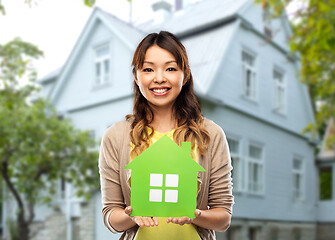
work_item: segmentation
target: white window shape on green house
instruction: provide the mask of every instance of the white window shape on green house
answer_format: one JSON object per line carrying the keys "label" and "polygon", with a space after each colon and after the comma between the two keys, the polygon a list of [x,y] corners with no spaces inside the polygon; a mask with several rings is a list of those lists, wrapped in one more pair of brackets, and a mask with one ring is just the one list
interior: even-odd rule
{"label": "white window shape on green house", "polygon": [[274,90],[274,110],[280,113],[285,114],[286,110],[286,89],[284,76],[283,72],[277,69],[275,69],[273,70]]}
{"label": "white window shape on green house", "polygon": [[250,144],[249,146],[248,161],[248,188],[249,192],[257,194],[263,194],[264,188],[264,179],[263,175],[264,173],[263,154],[263,150],[261,147],[254,145]]}
{"label": "white window shape on green house", "polygon": [[94,85],[101,85],[110,82],[110,60],[111,56],[110,52],[110,48],[108,44],[103,44],[105,45],[100,46],[95,49],[94,68],[94,75],[95,79],[94,81]]}
{"label": "white window shape on green house", "polygon": [[295,200],[303,200],[304,196],[304,164],[302,159],[297,157],[294,157],[293,162],[293,195]]}
{"label": "white window shape on green house", "polygon": [[241,153],[241,147],[240,140],[230,137],[227,138],[227,139],[230,151],[232,162],[233,167],[232,176],[234,182],[234,186],[233,190],[236,191],[242,191],[245,189],[244,168],[245,163],[244,165],[243,159]]}
{"label": "white window shape on green house", "polygon": [[256,56],[248,51],[244,50],[242,52],[242,58],[243,78],[243,93],[246,98],[256,101],[257,97],[257,93],[256,64]]}
{"label": "white window shape on green house", "polygon": [[[164,202],[170,202],[177,203],[178,201],[178,190],[175,188],[178,188],[179,175],[177,174],[159,174],[153,173],[151,174],[150,175],[150,187],[154,187],[156,188],[151,188],[149,192],[149,201],[152,202],[162,202],[163,200],[163,192],[164,194]],[[165,181],[163,181],[163,176],[165,176]]]}

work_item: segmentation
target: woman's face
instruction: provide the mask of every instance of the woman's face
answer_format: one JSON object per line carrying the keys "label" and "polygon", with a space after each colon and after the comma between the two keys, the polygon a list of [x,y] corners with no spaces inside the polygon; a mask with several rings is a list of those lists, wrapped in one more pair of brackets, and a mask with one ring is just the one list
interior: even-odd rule
{"label": "woman's face", "polygon": [[136,76],[135,80],[142,94],[148,101],[153,107],[160,108],[172,108],[172,107],[184,84],[184,74],[177,64],[176,60],[172,54],[168,50],[163,49],[156,45],[154,45],[147,49],[145,56],[144,63],[142,68],[136,71]]}

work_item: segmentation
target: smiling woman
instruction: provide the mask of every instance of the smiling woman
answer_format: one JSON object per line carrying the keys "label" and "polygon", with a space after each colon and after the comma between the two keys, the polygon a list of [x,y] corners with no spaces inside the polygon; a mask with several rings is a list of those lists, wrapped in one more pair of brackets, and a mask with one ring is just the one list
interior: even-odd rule
{"label": "smiling woman", "polygon": [[[147,50],[142,68],[136,70],[135,81],[137,85],[138,85],[142,95],[146,98],[150,106],[155,112],[160,111],[158,112],[164,111],[167,116],[172,116],[172,107],[183,86],[185,83],[183,71],[180,68],[175,60],[173,55],[168,51],[155,45]],[[156,131],[167,131],[171,130],[175,127],[173,125],[171,129],[159,129]]]}
{"label": "smiling woman", "polygon": [[[115,124],[105,131],[102,141],[99,162],[104,222],[107,228],[113,232],[124,232],[121,239],[133,239],[137,240],[154,239],[166,240],[170,239],[215,240],[214,230],[225,231],[230,226],[230,222],[234,200],[232,193],[231,162],[228,144],[224,132],[219,126],[202,116],[200,105],[194,93],[193,84],[193,78],[189,66],[186,51],[183,45],[172,33],[162,31],[158,33],[151,33],[142,40],[135,51],[132,63],[134,79],[134,100],[133,115],[126,115],[126,120]],[[198,162],[206,171],[198,176],[197,208],[194,213],[196,218],[182,217],[130,216],[133,209],[130,205],[131,178],[130,173],[124,167],[150,146],[166,135],[181,147],[181,142],[191,142],[191,155],[194,161]]]}

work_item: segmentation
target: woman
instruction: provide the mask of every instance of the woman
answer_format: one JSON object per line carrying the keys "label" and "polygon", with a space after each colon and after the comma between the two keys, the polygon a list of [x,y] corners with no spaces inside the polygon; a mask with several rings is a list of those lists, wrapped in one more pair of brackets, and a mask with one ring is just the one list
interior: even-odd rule
{"label": "woman", "polygon": [[[132,63],[134,79],[134,100],[133,115],[126,116],[126,120],[117,123],[106,130],[102,140],[99,163],[103,209],[104,222],[107,228],[113,232],[125,232],[120,239],[133,239],[137,240],[150,239],[215,239],[214,231],[226,231],[230,225],[232,210],[234,199],[232,193],[231,171],[232,169],[228,144],[223,130],[216,124],[202,116],[200,106],[194,94],[192,75],[189,66],[186,51],[181,42],[172,34],[162,30],[159,34],[153,33],[146,36],[140,43],[135,52]],[[198,188],[196,218],[192,219],[185,217],[172,218],[140,217],[131,217],[130,194],[131,184],[130,171],[123,169],[126,165],[163,135],[167,135],[179,145],[184,141],[192,143],[192,158],[200,164],[206,171],[198,174]]]}

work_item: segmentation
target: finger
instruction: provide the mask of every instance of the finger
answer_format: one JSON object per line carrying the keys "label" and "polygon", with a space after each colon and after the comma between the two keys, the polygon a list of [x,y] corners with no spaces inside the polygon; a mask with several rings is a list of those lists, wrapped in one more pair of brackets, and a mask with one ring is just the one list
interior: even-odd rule
{"label": "finger", "polygon": [[183,218],[179,218],[177,223],[180,225],[184,225],[185,223],[185,219]]}
{"label": "finger", "polygon": [[147,219],[150,225],[150,226],[154,226],[155,224],[152,218],[153,217],[148,217]]}
{"label": "finger", "polygon": [[151,217],[142,217],[142,220],[144,224],[146,227],[150,227],[151,223],[150,225],[150,221]]}
{"label": "finger", "polygon": [[142,217],[134,217],[134,220],[133,220],[139,227],[143,227],[144,225],[144,223]]}
{"label": "finger", "polygon": [[195,216],[198,217],[201,215],[201,211],[198,209],[196,209],[195,212]]}
{"label": "finger", "polygon": [[124,210],[127,215],[130,215],[132,211],[132,208],[133,207],[129,206],[124,209],[126,210]]}
{"label": "finger", "polygon": [[189,224],[191,224],[192,223],[194,219],[187,217],[179,217],[181,218],[176,218],[172,219],[172,222],[180,225]]}
{"label": "finger", "polygon": [[192,223],[193,219],[192,219],[188,217],[184,217],[182,218],[183,224],[184,226],[184,224],[188,224]]}
{"label": "finger", "polygon": [[191,219],[187,217],[186,217],[182,220],[184,220],[184,224],[190,224],[191,223]]}
{"label": "finger", "polygon": [[159,221],[157,217],[153,217],[152,219],[153,219],[155,225],[158,226],[159,225]]}
{"label": "finger", "polygon": [[167,218],[167,223],[173,222],[172,221],[172,217],[168,217],[170,218]]}
{"label": "finger", "polygon": [[176,218],[172,218],[171,222],[176,224],[183,225],[183,221],[182,218],[178,218],[180,217]]}

